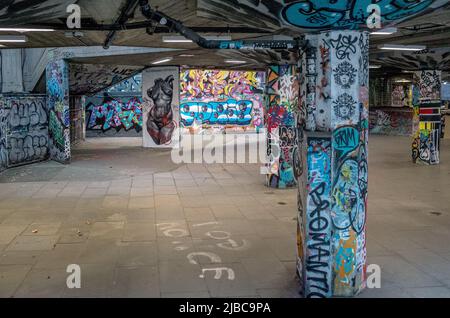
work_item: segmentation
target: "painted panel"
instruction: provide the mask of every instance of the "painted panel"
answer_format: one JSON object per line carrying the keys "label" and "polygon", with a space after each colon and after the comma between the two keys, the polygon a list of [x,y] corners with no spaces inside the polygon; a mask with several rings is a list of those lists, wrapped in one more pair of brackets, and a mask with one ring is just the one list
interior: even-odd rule
{"label": "painted panel", "polygon": [[71,155],[70,142],[70,115],[69,100],[68,65],[66,61],[61,59],[56,60],[51,60],[48,64],[46,69],[47,89],[47,107],[49,114],[49,137],[50,159],[63,163],[69,163]]}
{"label": "painted panel", "polygon": [[142,101],[142,96],[123,96],[117,97],[109,95],[89,97],[86,100],[86,129],[87,137],[118,136],[140,136],[142,131],[143,124]]}
{"label": "painted panel", "polygon": [[5,96],[1,98],[0,111],[0,170],[19,165],[45,160],[48,156],[48,115],[46,109],[46,100],[44,96]]}
{"label": "painted panel", "polygon": [[388,109],[377,109],[373,110],[370,110],[370,133],[373,134],[385,135],[400,136],[412,136],[413,132],[413,111],[409,109],[402,110]]}
{"label": "painted panel", "polygon": [[180,100],[181,126],[188,129],[192,134],[205,129],[210,129],[214,131],[229,130],[239,131],[258,130],[263,127],[263,99],[265,76],[264,72],[242,71],[210,70],[204,70],[193,69],[182,71],[180,75]]}
{"label": "painted panel", "polygon": [[412,159],[414,163],[420,163],[428,165],[432,165],[439,164],[440,160],[439,156],[442,118],[441,113],[441,71],[429,70],[414,73],[413,101],[414,107],[414,132],[412,148]]}
{"label": "painted panel", "polygon": [[143,124],[145,127],[143,131],[143,143],[144,147],[164,147],[169,148],[178,147],[179,139],[178,127],[180,120],[179,93],[179,80],[180,76],[178,67],[162,67],[160,68],[152,68],[148,69],[143,72],[143,113],[144,111]]}
{"label": "painted panel", "polygon": [[298,130],[296,124],[296,114],[299,109],[299,96],[300,90],[297,71],[297,67],[292,65],[284,65],[280,66],[270,66],[267,75],[267,107],[265,119],[268,136],[268,164],[267,185],[276,188],[284,188],[296,186],[298,177],[300,173],[299,169],[298,140]]}

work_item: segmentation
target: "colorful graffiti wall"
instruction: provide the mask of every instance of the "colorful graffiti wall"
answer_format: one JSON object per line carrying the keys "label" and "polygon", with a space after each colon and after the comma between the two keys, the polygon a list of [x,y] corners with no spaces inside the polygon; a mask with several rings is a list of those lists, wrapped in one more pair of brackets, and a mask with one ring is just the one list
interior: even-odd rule
{"label": "colorful graffiti wall", "polygon": [[[122,85],[128,85],[122,81],[131,77],[140,71],[141,67],[134,66],[118,65],[110,66],[112,65],[94,64],[76,64],[72,63],[70,66],[70,95],[93,95],[109,87],[113,86],[122,82]],[[130,78],[130,85],[133,85],[132,80]]]}
{"label": "colorful graffiti wall", "polygon": [[48,115],[46,109],[46,102],[45,96],[33,96],[0,96],[0,171],[15,166],[30,163],[47,159],[48,155]]}
{"label": "colorful graffiti wall", "polygon": [[210,129],[215,131],[228,130],[257,130],[264,127],[264,116],[263,112],[265,75],[264,72],[212,70],[205,70],[191,69],[180,72],[180,100],[181,126],[193,133],[206,129]]}
{"label": "colorful graffiti wall", "polygon": [[413,128],[414,132],[412,148],[412,159],[414,163],[420,163],[428,165],[432,165],[439,164],[440,160],[439,155],[440,148],[441,128],[441,71],[429,70],[425,70],[415,73],[414,80],[413,94],[414,114],[414,121]]}
{"label": "colorful graffiti wall", "polygon": [[144,127],[143,132],[143,143],[144,147],[166,147],[170,148],[177,147],[179,142],[179,134],[177,129],[180,121],[179,92],[179,67],[161,67],[159,68],[150,68],[145,70],[142,76],[143,104],[143,123]]}
{"label": "colorful graffiti wall", "polygon": [[330,29],[335,28],[356,30],[361,25],[366,25],[367,20],[372,12],[367,10],[369,4],[378,4],[382,7],[380,18],[383,25],[404,19],[415,14],[419,14],[429,8],[431,4],[442,6],[445,2],[438,4],[436,0],[414,0],[406,1],[386,0],[381,2],[373,0],[344,0],[336,1],[304,0],[300,1],[290,0],[270,0],[265,1],[245,0],[224,1],[220,0],[197,0],[199,16],[230,22],[238,23],[273,30],[285,26],[300,29],[306,32],[315,29]]}
{"label": "colorful graffiti wall", "polygon": [[399,107],[411,107],[412,105],[412,87],[411,83],[393,83],[392,87],[391,96],[391,105],[386,105],[388,106]]}
{"label": "colorful graffiti wall", "polygon": [[[303,128],[300,134],[299,142],[303,150],[301,154],[301,172],[299,192],[298,252],[297,270],[302,280],[304,295],[310,297],[353,296],[365,287],[366,273],[366,256],[365,229],[367,209],[368,168],[367,157],[367,149],[369,126],[369,110],[368,33],[352,31],[321,32],[312,42],[315,47],[303,54],[300,73],[306,75],[302,83],[300,122]],[[329,105],[328,110],[322,105]]]}
{"label": "colorful graffiti wall", "polygon": [[46,69],[47,91],[47,107],[49,114],[49,139],[50,159],[63,163],[69,163],[71,155],[70,142],[70,119],[69,96],[69,84],[68,79],[69,71],[67,62],[62,59],[57,59],[49,62]]}
{"label": "colorful graffiti wall", "polygon": [[403,109],[384,108],[380,109],[371,109],[369,115],[369,129],[371,134],[387,135],[398,136],[412,136],[413,132],[413,111],[410,109]]}
{"label": "colorful graffiti wall", "polygon": [[298,137],[298,131],[295,120],[295,113],[299,108],[299,85],[297,67],[292,65],[283,65],[281,66],[270,66],[267,75],[267,102],[265,118],[268,140],[268,148],[267,152],[268,158],[268,164],[267,185],[276,188],[296,187],[299,174]]}
{"label": "colorful graffiti wall", "polygon": [[106,94],[102,96],[87,97],[86,101],[86,131],[87,137],[122,136],[130,137],[131,136],[141,136],[143,124],[142,101],[142,96],[115,96],[112,94]]}

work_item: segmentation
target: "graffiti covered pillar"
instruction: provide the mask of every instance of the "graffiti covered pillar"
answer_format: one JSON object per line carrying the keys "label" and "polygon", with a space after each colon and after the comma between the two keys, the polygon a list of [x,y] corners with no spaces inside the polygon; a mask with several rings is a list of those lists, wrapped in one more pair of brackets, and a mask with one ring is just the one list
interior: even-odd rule
{"label": "graffiti covered pillar", "polygon": [[440,161],[439,155],[441,132],[441,71],[431,70],[422,70],[414,73],[413,98],[414,117],[413,122],[413,132],[414,134],[412,148],[412,159],[414,163],[419,163],[429,165],[437,165]]}
{"label": "graffiti covered pillar", "polygon": [[63,59],[54,57],[50,60],[46,68],[47,94],[47,107],[49,114],[49,139],[50,159],[63,163],[69,163],[71,158],[70,133],[70,121],[69,98],[69,70],[67,61]]}
{"label": "graffiti covered pillar", "polygon": [[298,264],[297,268],[302,284],[303,295],[307,297],[325,297],[354,296],[365,287],[366,274],[366,258],[365,225],[367,209],[367,186],[368,176],[367,153],[368,131],[368,91],[369,73],[368,68],[369,38],[367,32],[351,31],[333,31],[307,36],[312,47],[303,54],[300,71],[301,81],[300,133],[299,144],[301,151],[301,175],[299,182]]}
{"label": "graffiti covered pillar", "polygon": [[267,101],[266,122],[268,138],[267,146],[268,148],[267,186],[275,188],[282,188],[295,187],[297,184],[297,179],[299,175],[299,163],[297,133],[294,114],[298,107],[299,97],[299,85],[297,69],[295,65],[275,65],[269,67],[267,78]]}

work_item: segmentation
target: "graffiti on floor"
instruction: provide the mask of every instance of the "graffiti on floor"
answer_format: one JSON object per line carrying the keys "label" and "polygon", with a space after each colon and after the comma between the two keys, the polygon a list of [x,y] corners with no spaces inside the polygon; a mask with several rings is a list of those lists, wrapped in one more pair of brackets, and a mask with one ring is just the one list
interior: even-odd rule
{"label": "graffiti on floor", "polygon": [[[197,277],[204,279],[207,279],[209,273],[213,274],[214,281],[223,279],[231,281],[236,279],[235,271],[231,268],[219,264],[223,264],[222,258],[218,254],[207,251],[190,251],[193,247],[184,245],[183,243],[176,240],[185,237],[189,237],[189,233],[183,223],[173,222],[157,224],[157,229],[166,237],[174,239],[172,242],[175,251],[186,253],[186,257],[189,264],[196,265],[200,265],[200,272]],[[216,247],[228,251],[245,252],[251,247],[251,243],[247,240],[243,239],[238,242],[232,238],[232,236],[230,232],[219,230],[214,230],[204,233],[205,237],[217,242],[207,248]],[[208,222],[193,224],[193,228],[200,228],[206,226],[215,226],[219,224],[218,222]],[[207,263],[199,261],[201,258],[208,259]]]}
{"label": "graffiti on floor", "polygon": [[45,107],[45,97],[41,96],[10,96],[6,97],[2,97],[2,103],[0,111],[0,152],[1,166],[0,170],[22,164],[46,159],[48,154],[48,116]]}
{"label": "graffiti on floor", "polygon": [[58,60],[53,60],[48,63],[46,71],[47,85],[47,108],[49,112],[49,141],[50,155],[51,159],[64,163],[67,163],[70,159],[70,120],[68,72],[68,63],[64,60],[60,59]]}
{"label": "graffiti on floor", "polygon": [[181,95],[181,120],[182,126],[194,131],[199,127],[206,129],[211,128],[215,130],[230,129],[243,129],[254,128],[258,129],[263,127],[263,108],[264,72],[252,72],[213,70],[198,70],[193,69],[182,71],[180,75]]}
{"label": "graffiti on floor", "polygon": [[382,110],[379,109],[375,110],[371,110],[369,115],[370,129],[370,133],[374,134],[387,135],[411,136],[413,132],[413,113],[409,110]]}
{"label": "graffiti on floor", "polygon": [[86,116],[87,120],[86,125],[87,130],[99,130],[105,132],[111,129],[118,131],[123,130],[128,131],[133,129],[137,132],[141,132],[143,123],[142,114],[142,99],[135,97],[129,98],[127,102],[125,98],[108,98],[100,103],[96,104],[94,99],[93,101],[87,100],[86,110],[87,114]]}
{"label": "graffiti on floor", "polygon": [[148,69],[143,72],[143,93],[144,123],[145,127],[144,132],[144,147],[174,147],[178,141],[178,137],[174,132],[178,125],[179,119],[179,69],[176,67],[169,67],[165,68],[154,68]]}
{"label": "graffiti on floor", "polygon": [[267,125],[268,141],[267,147],[268,164],[267,185],[276,188],[284,188],[296,186],[300,167],[297,159],[298,149],[298,130],[295,124],[295,113],[299,107],[299,85],[297,69],[294,65],[285,65],[283,66],[270,66],[268,73],[267,98],[268,102],[265,121]]}
{"label": "graffiti on floor", "polygon": [[439,164],[440,160],[439,156],[440,148],[440,142],[442,125],[441,104],[441,71],[429,71],[425,70],[414,73],[414,80],[416,84],[413,89],[414,117],[414,132],[412,146],[412,159],[414,163],[420,163],[428,165],[432,165]]}

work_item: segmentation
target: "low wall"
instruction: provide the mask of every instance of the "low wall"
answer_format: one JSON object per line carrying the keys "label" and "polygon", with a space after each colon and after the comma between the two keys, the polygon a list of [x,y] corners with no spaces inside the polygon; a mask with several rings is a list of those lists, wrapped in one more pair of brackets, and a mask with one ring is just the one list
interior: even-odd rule
{"label": "low wall", "polygon": [[16,166],[46,160],[49,154],[48,113],[46,109],[46,97],[39,95],[0,95],[0,171]]}
{"label": "low wall", "polygon": [[86,137],[142,137],[142,132],[143,119],[142,112],[142,96],[120,95],[116,96],[111,94],[110,96],[99,96],[87,97],[85,102],[86,120]]}
{"label": "low wall", "polygon": [[412,109],[408,108],[394,108],[384,107],[382,108],[371,108],[369,117],[370,127],[370,133],[373,134],[401,136],[412,136],[413,130],[413,113]]}

